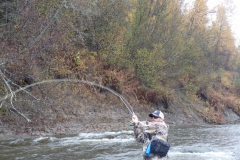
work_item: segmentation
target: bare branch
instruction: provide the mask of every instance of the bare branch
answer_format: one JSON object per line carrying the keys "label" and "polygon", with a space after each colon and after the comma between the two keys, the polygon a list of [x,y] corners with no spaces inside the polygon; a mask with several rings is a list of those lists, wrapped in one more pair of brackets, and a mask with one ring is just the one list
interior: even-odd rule
{"label": "bare branch", "polygon": [[[13,109],[19,114],[23,117],[29,122],[31,122],[31,120],[23,114],[16,109],[13,103],[13,98],[15,97],[15,93],[16,92],[12,91],[10,84],[9,86],[9,83],[5,78],[4,74],[0,71],[0,76],[7,88],[10,92],[11,93],[6,95],[5,96],[5,98],[9,97],[10,95],[10,102]],[[8,97],[7,95],[8,95],[9,95]]]}
{"label": "bare branch", "polygon": [[[23,89],[23,91],[29,95],[36,100],[41,100],[37,98],[33,95],[27,91]],[[5,76],[6,79],[14,85],[21,89],[22,89],[22,87],[18,85],[9,79],[8,80]]]}
{"label": "bare branch", "polygon": [[62,3],[62,4],[59,9],[58,9],[48,25],[46,26],[36,38],[37,39],[33,40],[33,42],[28,46],[30,47],[25,47],[27,48],[21,51],[20,50],[20,54],[28,50],[29,49],[31,49],[35,43],[39,41],[42,37],[43,35],[52,24],[57,17],[59,13],[66,4],[67,3],[66,0],[63,0]]}
{"label": "bare branch", "polygon": [[[1,101],[0,109],[2,107],[5,102],[5,100],[2,102]],[[5,84],[4,87],[7,92],[8,92]],[[6,93],[5,98],[7,98],[7,94]]]}
{"label": "bare branch", "polygon": [[[14,90],[14,94],[18,94],[17,93],[22,91],[28,88],[38,85],[46,83],[59,82],[66,82],[81,83],[85,83],[85,84],[97,86],[97,87],[102,88],[107,90],[115,95],[120,98],[120,99],[128,109],[130,113],[133,113],[133,111],[132,107],[124,97],[115,91],[107,87],[101,85],[94,82],[87,81],[83,80],[73,79],[55,79],[51,80],[46,80],[39,82],[31,84],[27,86],[21,88],[15,91]],[[11,98],[12,96],[13,95],[9,94],[8,95],[4,97],[6,98],[1,98],[0,101],[6,100],[6,99],[10,97]]]}

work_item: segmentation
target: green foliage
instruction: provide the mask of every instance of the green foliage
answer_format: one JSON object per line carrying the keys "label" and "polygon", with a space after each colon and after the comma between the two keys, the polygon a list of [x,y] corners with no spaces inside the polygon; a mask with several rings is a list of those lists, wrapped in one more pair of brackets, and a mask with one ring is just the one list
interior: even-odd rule
{"label": "green foliage", "polygon": [[10,114],[9,110],[7,110],[9,109],[3,106],[0,108],[0,116],[6,116]]}
{"label": "green foliage", "polygon": [[79,66],[83,65],[83,63],[81,59],[80,53],[79,52],[75,54],[74,57],[74,61],[77,66]]}
{"label": "green foliage", "polygon": [[162,45],[155,45],[153,50],[142,49],[137,51],[137,53],[135,62],[136,66],[136,73],[138,78],[147,86],[153,88],[157,86],[161,80],[162,75],[164,75],[164,73],[163,69],[166,64],[166,62],[163,58],[164,48],[163,50]]}
{"label": "green foliage", "polygon": [[196,91],[199,91],[201,86],[193,83],[189,83],[183,88],[187,91],[185,93],[189,95],[189,94],[194,95],[198,92]]}
{"label": "green foliage", "polygon": [[5,88],[3,83],[0,82],[0,95],[2,95],[6,94],[6,90],[5,89],[7,88]]}
{"label": "green foliage", "polygon": [[127,62],[131,62],[127,60],[129,59],[125,57],[128,55],[124,54],[126,53],[120,50],[116,50],[114,51],[110,54],[111,53],[107,54],[104,54],[104,58],[106,63],[116,67],[123,68],[129,68],[129,67],[131,63],[130,64]]}
{"label": "green foliage", "polygon": [[240,78],[236,78],[235,80],[234,78],[234,86],[236,89],[238,94],[240,94]]}
{"label": "green foliage", "polygon": [[46,17],[54,13],[54,8],[59,8],[61,5],[62,1],[56,0],[42,0],[40,1],[36,2],[38,3],[33,3],[35,4],[35,8],[37,12],[38,11],[42,17]]}
{"label": "green foliage", "polygon": [[126,28],[126,16],[125,9],[127,9],[127,3],[123,1],[112,0],[114,1],[99,1],[97,5],[101,6],[101,10],[102,14],[97,14],[93,16],[92,17],[92,21],[93,27],[88,30],[93,33],[95,34],[90,34],[87,38],[89,43],[87,44],[89,48],[90,49],[94,50],[98,50],[99,56],[100,59],[108,64],[115,66],[121,67],[125,66],[126,57],[124,49],[124,43]]}
{"label": "green foliage", "polygon": [[[187,93],[193,93],[202,88],[206,87],[210,82],[214,80],[214,75],[222,68],[238,69],[239,63],[239,48],[236,49],[229,25],[227,19],[227,10],[223,6],[219,7],[216,20],[211,26],[209,22],[206,0],[196,0],[193,7],[184,10],[182,1],[176,0],[155,0],[151,1],[147,0],[130,0],[132,1],[118,0],[91,1],[85,0],[81,1],[37,0],[29,0],[23,1],[24,5],[16,5],[20,2],[13,0],[8,2],[7,6],[0,5],[0,23],[8,22],[8,28],[1,27],[1,36],[5,37],[2,41],[2,51],[0,54],[1,59],[9,58],[8,61],[15,60],[16,68],[14,73],[27,72],[32,72],[35,77],[58,75],[60,78],[91,73],[95,76],[99,76],[102,68],[106,69],[106,85],[112,85],[120,89],[124,79],[122,75],[129,75],[116,71],[123,69],[130,70],[143,85],[155,90],[166,97],[170,95],[171,91],[179,88]],[[239,79],[234,81],[236,88],[240,88]],[[114,68],[114,72],[108,71],[110,65]],[[6,14],[12,15],[6,19]],[[85,68],[91,68],[88,73]],[[7,13],[5,8],[10,8]],[[1,86],[1,92],[5,92]]]}

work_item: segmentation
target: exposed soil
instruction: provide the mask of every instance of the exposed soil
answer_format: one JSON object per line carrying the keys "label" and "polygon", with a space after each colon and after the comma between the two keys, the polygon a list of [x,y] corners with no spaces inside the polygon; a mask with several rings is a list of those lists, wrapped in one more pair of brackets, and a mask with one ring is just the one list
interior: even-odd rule
{"label": "exposed soil", "polygon": [[[81,93],[78,92],[76,95],[68,95],[67,91],[64,92],[64,102],[53,103],[50,99],[48,103],[44,102],[35,103],[29,107],[28,103],[18,104],[21,108],[19,110],[32,120],[29,122],[22,116],[20,116],[16,111],[11,110],[1,115],[0,141],[1,140],[16,138],[23,138],[40,136],[76,134],[83,132],[98,132],[111,131],[130,130],[134,127],[130,126],[131,115],[129,111],[118,97],[108,92],[98,92],[100,91],[82,86]],[[180,95],[177,95],[173,102],[169,103],[168,109],[163,103],[153,104],[140,104],[132,97],[128,97],[125,95],[124,97],[128,98],[130,104],[131,104],[135,113],[139,118],[141,120],[148,120],[148,114],[157,109],[161,110],[165,115],[165,120],[170,126],[175,125],[202,125],[206,124],[204,114],[205,106],[205,102],[200,100],[192,102],[187,100],[183,100]],[[234,123],[239,123],[239,116],[230,109],[225,109],[223,118],[226,120],[221,124]],[[52,92],[52,99],[57,96],[57,92],[59,91],[56,86]]]}

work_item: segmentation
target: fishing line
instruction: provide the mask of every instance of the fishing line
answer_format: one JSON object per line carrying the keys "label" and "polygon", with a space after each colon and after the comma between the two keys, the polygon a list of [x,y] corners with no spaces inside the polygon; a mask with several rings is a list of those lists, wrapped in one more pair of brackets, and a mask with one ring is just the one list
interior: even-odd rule
{"label": "fishing line", "polygon": [[126,107],[133,116],[134,112],[132,108],[128,103],[127,101],[125,102],[122,96],[120,98]]}
{"label": "fishing line", "polygon": [[[26,89],[36,85],[47,83],[56,82],[72,82],[83,83],[96,86],[100,88],[106,89],[107,90],[112,93],[116,96],[120,98],[120,99],[124,104],[125,106],[132,115],[134,114],[133,108],[132,107],[126,99],[121,95],[115,91],[105,86],[98,84],[97,83],[83,80],[71,79],[55,79],[51,80],[44,80],[40,82],[34,83],[27,86],[21,88],[15,91],[14,90],[14,94],[19,93],[17,92],[24,91]],[[0,101],[6,100],[6,99],[12,95],[9,94],[4,97],[5,98],[0,99]]]}
{"label": "fishing line", "polygon": [[132,107],[126,99],[121,95],[115,91],[107,87],[103,86],[99,84],[93,83],[95,82],[84,81],[84,83],[88,83],[88,82],[92,84],[90,85],[94,85],[105,89],[112,93],[120,98],[120,99],[124,104],[127,109],[128,109],[131,114],[134,114],[133,108]]}

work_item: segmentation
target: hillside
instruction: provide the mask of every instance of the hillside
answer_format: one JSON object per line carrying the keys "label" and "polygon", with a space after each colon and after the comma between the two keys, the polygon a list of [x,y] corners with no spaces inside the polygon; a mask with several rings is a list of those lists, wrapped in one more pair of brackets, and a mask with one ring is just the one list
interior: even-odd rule
{"label": "hillside", "polygon": [[183,2],[178,0],[165,1],[165,0],[102,1],[46,0],[26,0],[22,2],[15,0],[0,2],[0,91],[0,115],[1,135],[18,136],[32,136],[52,134],[70,134],[82,132],[130,129],[129,122],[131,115],[125,101],[121,101],[121,94],[127,100],[132,107],[134,112],[146,120],[149,112],[159,108],[166,114],[166,122],[172,125],[207,124],[220,124],[235,123],[239,122],[240,86],[240,69],[239,46],[235,46],[235,41],[227,17],[229,9],[224,4],[217,7],[214,11],[216,19],[210,21],[208,14],[213,13],[207,8],[206,1],[196,0],[192,8],[185,6]]}
{"label": "hillside", "polygon": [[[17,99],[17,103],[13,102],[16,107],[17,111],[11,106],[2,106],[0,111],[1,119],[1,137],[19,137],[40,136],[64,134],[77,134],[80,132],[90,132],[111,131],[128,130],[133,128],[128,124],[131,119],[131,114],[120,98],[107,90],[91,85],[82,83],[62,81],[60,81],[35,85],[25,90],[32,93],[26,96],[26,93],[20,92],[16,94]],[[164,112],[166,118],[165,121],[170,125],[188,125],[217,124],[230,124],[239,122],[239,111],[236,107],[239,98],[233,94],[234,91],[230,88],[220,82],[213,83],[210,87],[195,95],[186,96],[180,91],[175,91],[172,95],[173,98],[166,103],[165,101],[158,101],[155,103],[151,103],[143,99],[139,99],[132,94],[128,93],[122,94],[132,106],[134,112],[143,120],[147,120],[149,113],[156,109],[159,109]],[[28,122],[24,115],[31,121]]]}

